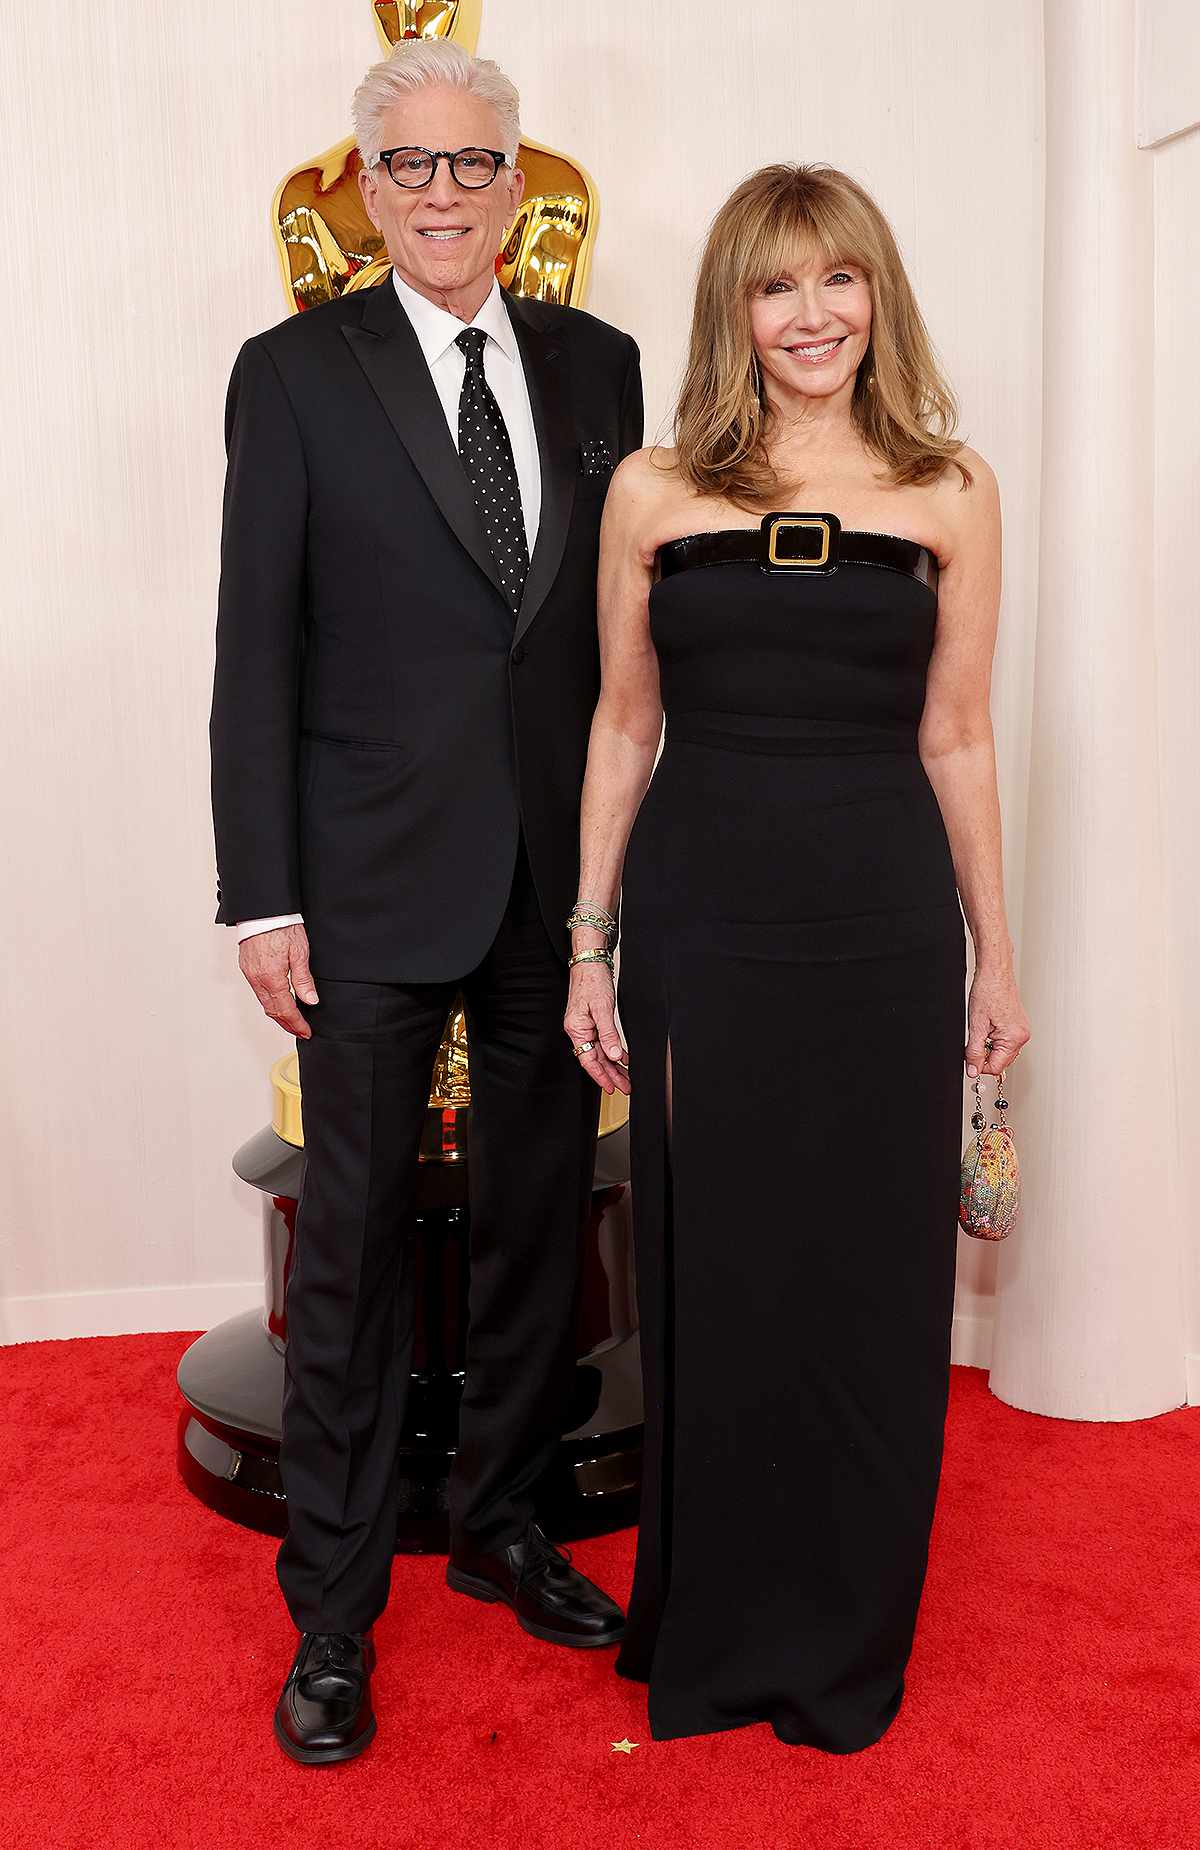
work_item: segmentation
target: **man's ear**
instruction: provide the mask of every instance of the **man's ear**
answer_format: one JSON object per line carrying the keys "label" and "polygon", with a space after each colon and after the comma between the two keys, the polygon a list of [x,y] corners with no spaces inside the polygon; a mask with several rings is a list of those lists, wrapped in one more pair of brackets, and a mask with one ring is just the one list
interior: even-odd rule
{"label": "man's ear", "polygon": [[514,168],[509,182],[510,200],[510,214],[514,216],[524,196],[526,181],[524,173],[520,168]]}
{"label": "man's ear", "polygon": [[358,183],[368,216],[377,230],[381,228],[375,204],[378,186],[375,170],[361,166],[357,174]]}

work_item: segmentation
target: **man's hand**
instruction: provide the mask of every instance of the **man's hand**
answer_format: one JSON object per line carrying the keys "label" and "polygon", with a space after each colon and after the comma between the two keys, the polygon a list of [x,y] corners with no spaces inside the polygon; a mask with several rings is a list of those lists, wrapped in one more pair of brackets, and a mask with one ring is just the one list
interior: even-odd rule
{"label": "man's hand", "polygon": [[239,966],[265,1013],[289,1034],[302,1038],[311,1038],[311,1031],[297,1005],[297,1000],[315,1004],[319,1000],[310,971],[308,938],[303,925],[293,925],[256,934],[243,940],[239,947]]}

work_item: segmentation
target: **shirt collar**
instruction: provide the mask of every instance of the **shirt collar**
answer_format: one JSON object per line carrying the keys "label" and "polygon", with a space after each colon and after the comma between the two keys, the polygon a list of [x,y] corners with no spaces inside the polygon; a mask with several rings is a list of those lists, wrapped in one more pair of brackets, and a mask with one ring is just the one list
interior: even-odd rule
{"label": "shirt collar", "polygon": [[412,325],[427,364],[431,366],[442,358],[466,326],[478,327],[493,339],[511,362],[517,355],[515,333],[506,309],[498,281],[494,279],[491,290],[471,322],[466,324],[415,290],[393,269],[392,275],[398,297]]}

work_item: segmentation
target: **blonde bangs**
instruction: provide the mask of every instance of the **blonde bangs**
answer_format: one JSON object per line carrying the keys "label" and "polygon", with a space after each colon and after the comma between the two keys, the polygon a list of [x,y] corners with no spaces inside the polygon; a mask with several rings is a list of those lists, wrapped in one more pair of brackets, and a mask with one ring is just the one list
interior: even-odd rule
{"label": "blonde bangs", "polygon": [[876,266],[862,244],[861,228],[836,198],[817,194],[800,194],[789,188],[778,200],[764,199],[757,215],[760,223],[747,225],[748,236],[741,267],[741,283],[748,298],[797,265],[816,259],[825,264],[851,263],[871,274]]}

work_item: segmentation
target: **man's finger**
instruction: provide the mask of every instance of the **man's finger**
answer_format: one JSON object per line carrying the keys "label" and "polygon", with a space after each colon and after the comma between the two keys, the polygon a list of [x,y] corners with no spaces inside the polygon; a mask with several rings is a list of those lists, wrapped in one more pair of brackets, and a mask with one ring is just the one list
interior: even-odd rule
{"label": "man's finger", "polygon": [[309,966],[309,952],[297,949],[292,954],[292,988],[302,1003],[316,1003],[319,999]]}
{"label": "man's finger", "polygon": [[287,1032],[302,1038],[311,1038],[311,1031],[288,988],[272,988],[263,984],[251,983],[256,995],[264,1012]]}

